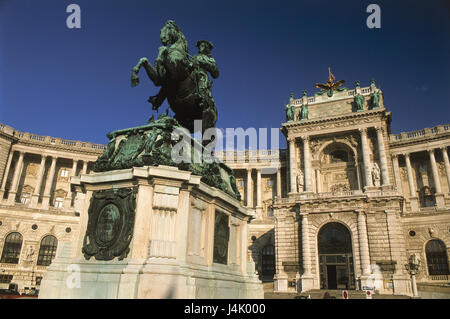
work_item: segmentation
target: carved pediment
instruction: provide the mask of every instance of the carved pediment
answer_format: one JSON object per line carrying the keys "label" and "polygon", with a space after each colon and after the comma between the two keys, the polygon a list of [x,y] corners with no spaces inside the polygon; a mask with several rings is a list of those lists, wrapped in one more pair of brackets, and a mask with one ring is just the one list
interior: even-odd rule
{"label": "carved pediment", "polygon": [[60,197],[65,198],[67,194],[67,192],[65,190],[61,189],[56,189],[54,193],[56,197]]}
{"label": "carved pediment", "polygon": [[33,187],[29,185],[25,185],[24,187],[23,185],[22,192],[23,193],[27,193],[32,194],[34,190],[34,188]]}

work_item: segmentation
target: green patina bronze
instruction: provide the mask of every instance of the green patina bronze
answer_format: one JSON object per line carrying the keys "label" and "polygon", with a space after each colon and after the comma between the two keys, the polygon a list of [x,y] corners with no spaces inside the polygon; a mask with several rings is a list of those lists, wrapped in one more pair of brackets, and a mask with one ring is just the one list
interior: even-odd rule
{"label": "green patina bronze", "polygon": [[[217,117],[217,108],[211,93],[212,83],[208,74],[215,78],[219,77],[219,71],[211,54],[213,46],[211,42],[203,40],[197,41],[198,53],[192,57],[188,54],[187,41],[181,30],[174,21],[170,20],[161,28],[160,39],[163,45],[159,49],[158,55],[153,66],[143,57],[133,69],[131,79],[132,86],[136,86],[139,82],[138,72],[143,66],[154,85],[162,87],[156,95],[150,97],[148,101],[153,105],[153,109],[157,110],[167,98],[170,107],[175,114],[173,118],[168,115],[168,109],[155,120],[153,115],[145,125],[115,131],[108,134],[109,142],[104,152],[97,160],[94,166],[94,172],[102,172],[135,167],[164,165],[177,167],[182,170],[186,170],[202,177],[201,181],[210,186],[215,187],[240,200],[241,196],[237,188],[233,170],[212,156],[209,161],[204,159],[204,154],[210,154],[213,144],[208,141],[200,142],[194,139],[187,133],[185,137],[173,138],[174,132],[186,129],[194,133],[194,120],[202,120],[202,132],[210,128],[215,129]],[[172,156],[173,151],[180,142],[187,147],[182,150],[191,150],[191,161],[179,161]],[[204,151],[207,145],[209,152]]]}
{"label": "green patina bronze", "polygon": [[292,92],[290,95],[289,101],[289,105],[288,103],[285,108],[286,116],[286,121],[288,122],[295,121],[295,106],[293,105],[294,95]]}
{"label": "green patina bronze", "polygon": [[295,106],[290,104],[289,104],[285,106],[286,117],[286,121],[289,122],[294,121],[295,119]]}
{"label": "green patina bronze", "polygon": [[146,57],[141,58],[132,71],[131,82],[132,87],[139,84],[138,72],[143,66],[148,76],[155,86],[162,86],[157,95],[151,96],[148,100],[153,106],[153,110],[157,110],[167,98],[170,107],[175,114],[175,118],[180,124],[191,132],[194,132],[194,120],[202,120],[202,132],[209,128],[215,128],[217,117],[217,108],[211,93],[212,83],[209,78],[208,73],[214,78],[219,77],[219,71],[211,54],[213,46],[210,42],[203,40],[197,41],[198,53],[191,57],[188,52],[187,40],[179,27],[173,20],[168,20],[159,33],[162,45],[159,49],[158,55],[152,66]]}
{"label": "green patina bronze", "polygon": [[[184,150],[191,150],[190,161],[176,163],[172,153],[174,146],[183,142],[183,136],[173,137],[173,132],[177,130],[183,130],[180,124],[175,119],[164,113],[162,113],[157,120],[153,120],[148,124],[137,127],[120,130],[107,134],[110,140],[104,152],[97,160],[94,165],[94,171],[99,172],[136,167],[165,165],[178,167],[180,169],[190,171],[194,174],[201,176],[201,181],[210,186],[215,187],[227,193],[240,201],[241,197],[237,187],[233,170],[225,164],[217,159],[212,157],[212,161],[205,161],[202,155],[207,154],[203,145],[186,133],[184,137],[188,139],[188,144]],[[198,163],[194,159],[199,159]],[[180,154],[185,156],[188,154]]]}
{"label": "green patina bronze", "polygon": [[302,120],[307,120],[308,118],[309,111],[308,110],[308,104],[304,104],[303,106],[302,104],[301,110],[299,116],[301,121]]}
{"label": "green patina bronze", "polygon": [[88,261],[92,256],[97,260],[113,260],[116,256],[120,260],[126,258],[130,250],[129,245],[132,239],[135,219],[136,197],[136,190],[133,188],[121,188],[119,189],[111,189],[93,192],[88,212],[88,223],[82,250],[84,256]]}
{"label": "green patina bronze", "polygon": [[364,96],[358,93],[354,98],[354,101],[356,105],[356,111],[363,111],[365,99]]}
{"label": "green patina bronze", "polygon": [[372,109],[375,109],[380,107],[380,92],[381,91],[377,90],[370,94],[371,98],[371,101]]}

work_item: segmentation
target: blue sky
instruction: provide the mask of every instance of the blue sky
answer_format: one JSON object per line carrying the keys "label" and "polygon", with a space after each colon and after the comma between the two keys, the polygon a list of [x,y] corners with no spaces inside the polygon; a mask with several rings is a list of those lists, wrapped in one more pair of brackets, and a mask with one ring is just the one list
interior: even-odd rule
{"label": "blue sky", "polygon": [[[220,77],[213,82],[213,93],[219,112],[218,127],[278,127],[285,118],[284,107],[292,91],[298,98],[305,88],[311,96],[316,90],[313,84],[326,81],[330,65],[337,79],[346,79],[345,87],[353,88],[356,79],[365,87],[373,77],[384,92],[385,104],[392,113],[392,133],[450,123],[450,1],[426,1],[301,1],[231,0],[227,1],[65,0],[0,0],[0,121],[18,130],[76,140],[107,143],[106,132],[143,124],[153,114],[146,98],[158,92],[142,71],[140,86],[130,87],[130,71],[140,57],[147,56],[151,62],[156,59],[160,29],[168,18],[175,20],[187,37],[191,54],[196,53],[195,42],[201,38],[214,42],[213,54],[220,70]],[[81,29],[67,29],[66,24],[66,8],[71,2],[81,6]],[[371,2],[381,6],[381,29],[369,29],[366,25],[366,8]],[[283,148],[286,142],[281,138],[280,144]]]}

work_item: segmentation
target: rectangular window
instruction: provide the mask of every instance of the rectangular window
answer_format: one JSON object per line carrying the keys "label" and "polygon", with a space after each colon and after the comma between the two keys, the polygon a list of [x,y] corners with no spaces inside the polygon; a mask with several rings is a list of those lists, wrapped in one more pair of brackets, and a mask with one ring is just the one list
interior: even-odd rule
{"label": "rectangular window", "polygon": [[13,275],[6,275],[2,274],[1,276],[0,274],[0,283],[4,283],[8,284],[12,281]]}
{"label": "rectangular window", "polygon": [[22,193],[21,199],[21,203],[26,205],[29,204],[30,200],[30,193]]}
{"label": "rectangular window", "polygon": [[268,187],[272,187],[273,185],[273,180],[272,179],[268,179],[267,181],[267,185]]}
{"label": "rectangular window", "polygon": [[64,199],[61,197],[56,197],[54,207],[57,208],[61,208],[63,207],[63,203]]}
{"label": "rectangular window", "polygon": [[61,172],[60,176],[63,177],[68,177],[68,170],[64,168],[60,170],[62,171]]}

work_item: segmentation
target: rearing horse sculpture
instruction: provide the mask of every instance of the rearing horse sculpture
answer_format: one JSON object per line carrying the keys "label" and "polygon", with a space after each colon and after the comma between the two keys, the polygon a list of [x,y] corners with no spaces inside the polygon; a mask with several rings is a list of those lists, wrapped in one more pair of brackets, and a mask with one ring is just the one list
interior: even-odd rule
{"label": "rearing horse sculpture", "polygon": [[[141,58],[132,71],[131,84],[134,88],[139,82],[138,72],[143,66],[148,76],[155,86],[162,86],[158,94],[150,97],[148,101],[153,104],[153,109],[157,110],[166,98],[171,108],[175,114],[174,118],[184,127],[194,133],[194,120],[202,120],[202,133],[209,128],[214,128],[217,120],[217,108],[210,92],[211,84],[206,90],[201,88],[200,82],[207,76],[206,71],[210,72],[214,78],[218,77],[218,71],[214,60],[207,49],[203,54],[199,49],[199,54],[190,59],[186,38],[174,20],[168,20],[160,32],[160,40],[163,45],[159,49],[158,55],[152,67],[147,58]],[[206,46],[200,45],[200,40],[196,45],[203,48]],[[212,44],[206,41],[210,45],[209,50],[212,49]]]}

